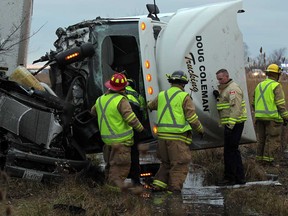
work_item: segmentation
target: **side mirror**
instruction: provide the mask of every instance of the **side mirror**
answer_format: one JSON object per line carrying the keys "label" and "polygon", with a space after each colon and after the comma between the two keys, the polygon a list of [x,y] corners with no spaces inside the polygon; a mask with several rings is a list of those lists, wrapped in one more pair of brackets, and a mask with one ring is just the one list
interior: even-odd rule
{"label": "side mirror", "polygon": [[66,65],[71,64],[75,62],[83,60],[84,58],[93,56],[95,52],[94,48],[92,44],[93,43],[85,43],[80,46],[75,47],[65,51],[57,54],[55,57],[56,62],[60,65]]}
{"label": "side mirror", "polygon": [[146,7],[149,13],[147,17],[148,17],[154,20],[159,20],[158,16],[157,18],[157,13],[158,15],[160,11],[159,10],[158,6],[155,4],[146,4]]}

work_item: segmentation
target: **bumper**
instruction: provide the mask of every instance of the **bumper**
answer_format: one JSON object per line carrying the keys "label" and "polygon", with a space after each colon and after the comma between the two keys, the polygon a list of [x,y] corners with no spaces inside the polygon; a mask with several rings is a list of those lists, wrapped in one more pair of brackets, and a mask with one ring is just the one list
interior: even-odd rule
{"label": "bumper", "polygon": [[16,177],[26,179],[41,181],[61,180],[63,178],[63,174],[73,171],[79,171],[89,166],[91,161],[87,160],[83,161],[73,160],[64,159],[45,156],[34,154],[30,152],[24,152],[14,148],[8,150],[6,162],[4,168],[8,175],[12,177]]}

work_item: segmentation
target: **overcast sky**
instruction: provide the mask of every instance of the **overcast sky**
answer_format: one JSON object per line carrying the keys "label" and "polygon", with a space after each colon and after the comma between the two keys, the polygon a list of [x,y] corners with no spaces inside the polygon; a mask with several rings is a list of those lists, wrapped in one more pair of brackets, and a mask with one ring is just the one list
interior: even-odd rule
{"label": "overcast sky", "polygon": [[[30,39],[28,55],[28,64],[42,56],[51,49],[54,50],[53,43],[56,39],[55,31],[59,26],[64,28],[68,26],[84,20],[94,19],[98,16],[105,17],[132,16],[142,14],[147,14],[146,3],[153,3],[153,0],[123,0],[119,1],[115,0],[51,0],[47,1],[39,0],[34,0],[33,14],[32,19],[31,33],[35,32],[42,26],[41,30]],[[248,45],[250,56],[254,57],[258,55],[261,45],[268,56],[274,50],[282,48],[288,48],[288,29],[287,25],[288,19],[288,0],[243,0],[243,7],[245,13],[238,15],[238,21],[239,27],[243,34],[244,42]],[[173,12],[180,8],[184,8],[211,3],[229,1],[234,0],[155,0],[161,12]]]}

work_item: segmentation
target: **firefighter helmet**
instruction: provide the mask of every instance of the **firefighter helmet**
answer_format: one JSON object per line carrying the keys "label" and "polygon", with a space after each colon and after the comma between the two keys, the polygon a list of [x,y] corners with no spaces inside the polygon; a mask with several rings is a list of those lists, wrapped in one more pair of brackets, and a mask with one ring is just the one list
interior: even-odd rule
{"label": "firefighter helmet", "polygon": [[125,88],[128,84],[127,79],[125,75],[121,73],[115,73],[111,78],[111,79],[106,82],[105,85],[108,89],[110,89],[114,91],[119,91]]}
{"label": "firefighter helmet", "polygon": [[166,74],[166,75],[168,78],[169,83],[177,83],[186,84],[188,83],[188,79],[186,74],[184,72],[179,70],[180,71],[176,71],[171,74],[173,75]]}
{"label": "firefighter helmet", "polygon": [[281,69],[282,71],[281,67],[280,67],[276,64],[270,64],[265,71],[265,72],[280,73],[281,73]]}

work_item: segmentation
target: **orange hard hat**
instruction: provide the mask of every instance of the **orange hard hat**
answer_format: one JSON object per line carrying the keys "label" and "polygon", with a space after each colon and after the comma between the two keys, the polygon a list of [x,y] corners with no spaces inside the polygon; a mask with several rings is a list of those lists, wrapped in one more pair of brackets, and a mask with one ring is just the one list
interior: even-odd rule
{"label": "orange hard hat", "polygon": [[128,84],[127,79],[125,75],[121,73],[115,73],[111,78],[111,79],[106,82],[105,85],[108,89],[110,89],[114,91],[119,91],[125,88]]}

